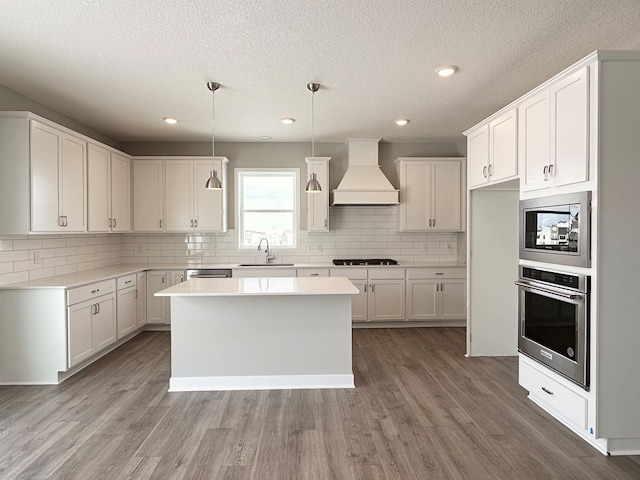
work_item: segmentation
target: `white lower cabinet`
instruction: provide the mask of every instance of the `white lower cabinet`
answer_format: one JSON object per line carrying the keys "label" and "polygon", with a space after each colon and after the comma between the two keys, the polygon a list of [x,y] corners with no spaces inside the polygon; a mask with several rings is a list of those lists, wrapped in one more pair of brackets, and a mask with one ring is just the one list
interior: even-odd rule
{"label": "white lower cabinet", "polygon": [[466,318],[466,270],[462,267],[449,267],[441,269],[425,268],[407,269],[406,302],[407,320],[453,320]]}
{"label": "white lower cabinet", "polygon": [[147,271],[146,296],[146,324],[170,324],[170,305],[168,297],[155,297],[154,294],[159,291],[182,282],[186,278],[184,270],[161,270],[157,271]]}
{"label": "white lower cabinet", "polygon": [[369,269],[368,275],[369,279],[368,306],[369,314],[368,321],[405,321],[405,273],[404,269],[388,269],[380,268],[378,269]]}
{"label": "white lower cabinet", "polygon": [[136,274],[131,274],[117,279],[117,300],[116,304],[117,310],[117,338],[120,339],[126,336],[136,330],[137,326],[136,316],[137,312],[136,298],[137,294],[136,282],[137,278]]}
{"label": "white lower cabinet", "polygon": [[147,276],[146,272],[138,272],[136,280],[136,327],[139,328],[145,325],[147,321],[147,303],[146,288]]}
{"label": "white lower cabinet", "polygon": [[109,281],[69,290],[68,295],[67,319],[68,325],[68,354],[67,358],[68,367],[72,367],[112,344],[116,341],[115,280]]}
{"label": "white lower cabinet", "polygon": [[352,295],[352,321],[356,322],[367,321],[368,319],[368,274],[366,268],[358,268],[344,267],[342,268],[331,268],[329,275],[332,277],[347,277],[359,290],[359,295]]}

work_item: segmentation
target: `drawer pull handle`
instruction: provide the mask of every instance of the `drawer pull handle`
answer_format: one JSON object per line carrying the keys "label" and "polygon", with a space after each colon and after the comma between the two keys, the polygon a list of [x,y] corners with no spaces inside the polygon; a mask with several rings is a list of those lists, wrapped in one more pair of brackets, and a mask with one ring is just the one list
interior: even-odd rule
{"label": "drawer pull handle", "polygon": [[128,280],[123,283],[128,284],[132,282],[132,280]]}
{"label": "drawer pull handle", "polygon": [[545,387],[541,387],[544,392],[550,395],[553,395],[554,393],[546,388]]}
{"label": "drawer pull handle", "polygon": [[96,289],[91,291],[92,294],[96,293],[100,291],[100,289]]}
{"label": "drawer pull handle", "polygon": [[444,275],[444,272],[435,272],[435,275]]}
{"label": "drawer pull handle", "polygon": [[311,273],[310,276],[319,276],[319,274],[317,273]]}

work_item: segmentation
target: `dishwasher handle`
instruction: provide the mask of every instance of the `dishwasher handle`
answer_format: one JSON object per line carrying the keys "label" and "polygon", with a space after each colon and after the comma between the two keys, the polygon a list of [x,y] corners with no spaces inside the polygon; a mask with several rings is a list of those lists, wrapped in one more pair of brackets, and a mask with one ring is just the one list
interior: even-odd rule
{"label": "dishwasher handle", "polygon": [[192,274],[188,277],[191,278],[229,278],[229,275],[225,274]]}

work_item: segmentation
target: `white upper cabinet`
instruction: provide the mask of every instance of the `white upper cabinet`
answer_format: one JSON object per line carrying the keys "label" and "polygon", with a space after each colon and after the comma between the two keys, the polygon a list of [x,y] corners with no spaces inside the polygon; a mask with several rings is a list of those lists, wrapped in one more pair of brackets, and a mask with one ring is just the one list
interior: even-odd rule
{"label": "white upper cabinet", "polygon": [[31,121],[30,165],[31,169],[31,232],[83,232],[87,229],[86,218],[86,141],[39,122]]}
{"label": "white upper cabinet", "polygon": [[90,143],[88,149],[88,181],[89,203],[89,231],[96,232],[125,232],[130,231],[130,160],[126,157],[101,146]]}
{"label": "white upper cabinet", "polygon": [[418,158],[402,157],[395,160],[400,179],[399,231],[460,231],[464,229],[462,196],[463,188],[462,158]]}
{"label": "white upper cabinet", "polygon": [[311,174],[314,174],[321,187],[321,192],[306,193],[307,207],[307,230],[310,232],[324,232],[329,231],[329,162],[332,157],[306,157],[305,160],[307,164],[307,175],[303,185],[309,181]]}
{"label": "white upper cabinet", "polygon": [[[168,159],[165,163],[166,180],[165,185],[165,205],[166,231],[179,231],[222,232],[226,231],[226,191],[227,177],[226,173],[228,160],[226,157],[215,157],[215,159]],[[223,185],[221,190],[205,190],[205,185],[212,169],[215,169]]]}
{"label": "white upper cabinet", "polygon": [[523,180],[520,187],[524,191],[533,190],[582,182],[588,180],[589,157],[589,96],[588,65],[554,81],[547,87],[527,98],[519,107],[520,135],[520,160],[524,170]]}
{"label": "white upper cabinet", "polygon": [[133,162],[133,230],[138,231],[147,232],[162,231],[164,227],[164,161],[160,159],[150,160],[140,160],[136,159]]}
{"label": "white upper cabinet", "polygon": [[517,127],[517,110],[514,108],[505,112],[488,123],[477,128],[467,135],[468,159],[468,166],[469,188],[473,188],[516,178],[518,174]]}

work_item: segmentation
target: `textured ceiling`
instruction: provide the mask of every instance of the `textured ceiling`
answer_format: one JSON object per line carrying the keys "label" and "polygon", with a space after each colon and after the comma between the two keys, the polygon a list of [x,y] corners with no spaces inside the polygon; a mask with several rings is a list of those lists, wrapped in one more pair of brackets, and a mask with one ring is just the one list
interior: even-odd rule
{"label": "textured ceiling", "polygon": [[[216,141],[259,141],[259,135],[273,136],[273,141],[303,141],[311,139],[311,95],[304,85],[311,81],[323,85],[315,97],[316,137],[317,141],[342,141],[349,137],[378,137],[395,142],[460,140],[460,133],[595,49],[640,48],[640,10],[637,0],[243,0],[32,0],[0,0],[0,83],[16,91],[120,141],[206,141],[211,135],[211,94],[205,82],[213,80],[223,85],[216,95]],[[437,78],[433,70],[442,63],[459,65],[459,73],[448,79]],[[162,123],[162,116],[176,116],[181,120],[174,128]],[[403,116],[412,122],[399,128],[392,121]],[[284,116],[298,119],[291,127],[278,122]]]}

